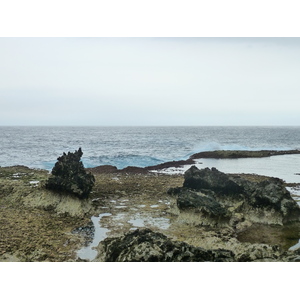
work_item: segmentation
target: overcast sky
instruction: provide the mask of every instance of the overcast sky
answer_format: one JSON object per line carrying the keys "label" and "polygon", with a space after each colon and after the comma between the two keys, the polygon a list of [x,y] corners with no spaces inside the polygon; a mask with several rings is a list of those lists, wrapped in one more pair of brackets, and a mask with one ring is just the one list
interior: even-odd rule
{"label": "overcast sky", "polygon": [[0,38],[0,125],[188,125],[300,125],[300,38]]}

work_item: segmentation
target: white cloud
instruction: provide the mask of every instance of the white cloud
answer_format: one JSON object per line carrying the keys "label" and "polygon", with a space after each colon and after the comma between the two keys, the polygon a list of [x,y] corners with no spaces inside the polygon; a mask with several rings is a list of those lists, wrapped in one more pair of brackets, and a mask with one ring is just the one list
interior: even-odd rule
{"label": "white cloud", "polygon": [[[299,125],[298,120],[290,118],[299,108],[297,103],[300,93],[297,81],[300,76],[300,61],[299,57],[300,39],[229,38],[74,38],[0,38],[0,83],[1,125],[27,123],[46,125],[164,125],[230,125],[265,124],[266,119],[273,125]],[[278,114],[285,114],[279,119]],[[270,116],[264,120],[263,115]]]}

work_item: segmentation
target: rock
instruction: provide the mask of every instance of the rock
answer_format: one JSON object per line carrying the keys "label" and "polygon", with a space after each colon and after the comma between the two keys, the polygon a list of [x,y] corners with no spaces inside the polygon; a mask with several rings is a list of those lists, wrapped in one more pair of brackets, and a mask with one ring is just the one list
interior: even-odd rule
{"label": "rock", "polygon": [[145,168],[129,166],[125,168],[124,167],[121,171],[120,169],[120,173],[135,174],[146,174],[150,172]]}
{"label": "rock", "polygon": [[207,168],[199,170],[197,167],[193,166],[185,172],[184,176],[185,180],[183,186],[184,187],[192,189],[199,191],[207,189],[219,193],[227,195],[231,195],[238,194],[242,193],[244,189],[236,183],[226,174],[219,171],[215,168],[211,169]]}
{"label": "rock", "polygon": [[206,250],[202,248],[192,246],[184,242],[172,241],[168,237],[161,233],[155,232],[149,229],[138,229],[120,237],[112,238],[107,238],[99,244],[98,249],[99,257],[98,255],[98,260],[109,262],[189,262],[202,262],[206,261],[219,262],[227,262],[234,261],[234,255],[232,251],[220,249],[214,250]]}
{"label": "rock", "polygon": [[300,150],[284,150],[280,151],[274,150],[261,150],[257,151],[243,150],[218,150],[214,151],[209,151],[196,153],[190,156],[190,159],[210,158],[221,159],[229,159],[246,158],[257,157],[255,158],[268,157],[278,155],[296,154],[300,154]]}
{"label": "rock", "polygon": [[272,262],[277,261],[281,259],[280,257],[284,255],[283,254],[279,247],[265,244],[247,244],[242,247],[243,251],[238,253],[236,253],[236,261],[241,262]]}
{"label": "rock", "polygon": [[183,174],[185,179],[182,188],[173,188],[167,192],[172,195],[177,195],[177,205],[180,210],[185,210],[188,208],[197,208],[207,212],[210,217],[215,216],[226,215],[226,210],[230,211],[235,219],[235,224],[239,218],[236,218],[237,214],[243,214],[241,221],[247,219],[269,224],[284,224],[295,221],[300,221],[300,208],[285,187],[283,181],[277,178],[269,178],[258,182],[247,180],[238,176],[231,176],[221,172],[214,168],[211,169],[207,168],[199,170],[197,167],[193,166]]}
{"label": "rock", "polygon": [[282,218],[282,223],[284,224],[289,222],[298,221],[300,220],[300,209],[298,205],[295,200],[291,197],[290,193],[285,187],[283,181],[277,178],[268,178],[268,179],[258,183],[251,182],[244,180],[239,180],[240,184],[244,184],[245,190],[244,195],[247,201],[252,207],[260,209],[265,209],[272,210],[281,214]]}
{"label": "rock", "polygon": [[95,174],[100,174],[105,173],[103,174],[117,173],[118,171],[117,167],[116,166],[108,165],[100,165],[102,166],[98,166],[93,168],[87,168],[87,170]]}
{"label": "rock", "polygon": [[201,211],[203,213],[211,217],[225,217],[228,213],[228,211],[222,206],[213,198],[209,196],[204,195],[204,194],[185,189],[184,189],[179,193],[177,201],[177,205],[180,210],[193,209],[197,212]]}
{"label": "rock", "polygon": [[95,232],[95,228],[93,223],[91,220],[87,225],[82,227],[78,227],[72,230],[71,233],[73,234],[77,234],[81,235],[84,239],[84,246],[87,247],[93,240]]}
{"label": "rock", "polygon": [[52,190],[59,192],[63,192],[73,194],[81,199],[87,198],[94,185],[95,181],[94,176],[90,173],[86,173],[86,172],[82,163],[80,160],[83,153],[80,147],[79,150],[74,152],[75,153],[68,152],[68,154],[64,153],[60,158],[59,156],[57,160],[58,160],[52,170],[52,175],[48,180],[46,184],[46,188]]}
{"label": "rock", "polygon": [[294,262],[300,262],[300,256],[298,256],[294,258],[293,261]]}

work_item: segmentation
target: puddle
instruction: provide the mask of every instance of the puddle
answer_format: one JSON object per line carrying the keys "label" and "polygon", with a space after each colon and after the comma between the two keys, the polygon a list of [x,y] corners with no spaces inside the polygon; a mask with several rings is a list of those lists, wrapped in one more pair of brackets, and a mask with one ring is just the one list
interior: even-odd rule
{"label": "puddle", "polygon": [[93,216],[91,219],[95,228],[93,240],[89,245],[79,250],[78,249],[77,255],[79,258],[92,261],[92,260],[96,258],[97,254],[97,251],[91,248],[98,246],[96,245],[98,245],[100,241],[104,240],[106,238],[107,234],[110,230],[101,226],[100,224],[101,218],[107,216],[111,216],[111,214],[109,213],[102,213],[97,217]]}
{"label": "puddle", "polygon": [[125,218],[126,214],[122,213],[120,213],[112,217],[114,220],[120,220],[124,218]]}
{"label": "puddle", "polygon": [[18,178],[22,177],[23,174],[21,173],[16,173],[11,176],[14,178]]}
{"label": "puddle", "polygon": [[96,198],[92,199],[92,202],[96,202],[100,200],[100,198]]}
{"label": "puddle", "polygon": [[33,187],[37,187],[39,183],[40,182],[36,180],[34,181],[29,181],[29,184]]}
{"label": "puddle", "polygon": [[127,222],[131,224],[135,227],[144,227],[144,220],[142,219],[132,219]]}
{"label": "puddle", "polygon": [[300,238],[298,242],[298,243],[293,246],[288,249],[290,250],[296,250],[300,248]]}
{"label": "puddle", "polygon": [[297,200],[298,205],[300,205],[299,200],[300,202],[300,186],[298,185],[299,186],[291,187],[286,187],[286,188],[290,193],[292,197],[296,202]]}
{"label": "puddle", "polygon": [[136,216],[135,218],[128,220],[128,223],[132,224],[132,226],[137,227],[148,227],[146,226],[156,227],[162,229],[168,229],[170,225],[170,221],[168,218],[158,217],[146,217],[144,218],[140,216]]}
{"label": "puddle", "polygon": [[40,182],[36,180],[35,181],[31,181],[28,183],[36,185]]}

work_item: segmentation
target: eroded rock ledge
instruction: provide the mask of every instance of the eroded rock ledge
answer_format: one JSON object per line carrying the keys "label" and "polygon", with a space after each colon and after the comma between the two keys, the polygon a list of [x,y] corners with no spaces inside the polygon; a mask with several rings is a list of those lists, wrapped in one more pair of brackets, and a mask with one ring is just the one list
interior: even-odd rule
{"label": "eroded rock ledge", "polygon": [[300,150],[261,150],[257,151],[239,150],[216,150],[218,151],[213,151],[201,152],[194,154],[190,157],[190,159],[211,158],[221,159],[230,158],[258,158],[274,156],[278,155],[299,154],[300,154]]}
{"label": "eroded rock ledge", "polygon": [[185,179],[182,187],[169,189],[168,194],[177,196],[177,205],[180,211],[188,211],[195,214],[199,214],[199,218],[203,220],[203,224],[217,226],[226,222],[229,226],[242,227],[247,224],[255,223],[283,225],[292,222],[296,222],[300,221],[300,208],[285,187],[283,181],[277,178],[267,178],[258,182],[248,180],[237,175],[229,175],[221,172],[214,168],[211,169],[207,168],[199,170],[197,167],[193,166],[183,174]]}
{"label": "eroded rock ledge", "polygon": [[222,249],[210,250],[206,250],[199,247],[195,247],[184,242],[173,241],[163,234],[158,232],[154,232],[149,229],[138,229],[120,237],[112,238],[107,238],[99,244],[98,249],[99,257],[98,255],[97,260],[109,262],[203,262],[207,261],[214,262],[229,262],[234,261],[234,255],[232,251]]}

